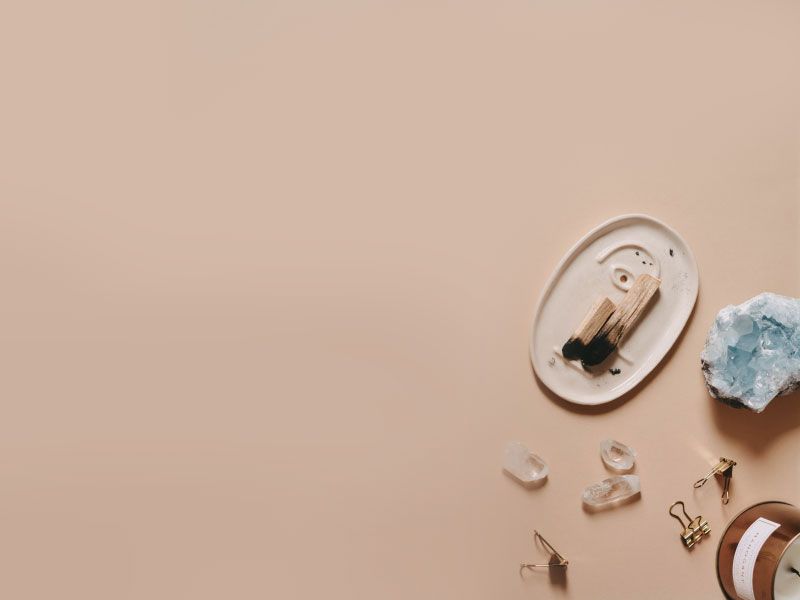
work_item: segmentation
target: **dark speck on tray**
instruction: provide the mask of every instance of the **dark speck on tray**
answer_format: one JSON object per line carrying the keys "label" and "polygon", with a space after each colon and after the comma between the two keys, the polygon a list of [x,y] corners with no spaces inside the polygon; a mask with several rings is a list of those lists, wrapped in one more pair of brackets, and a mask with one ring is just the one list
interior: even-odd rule
{"label": "dark speck on tray", "polygon": [[618,368],[613,368],[609,369],[609,371],[612,375],[616,375],[620,374],[621,370]]}
{"label": "dark speck on tray", "polygon": [[671,257],[674,256],[674,252],[673,249],[670,248],[669,251],[669,253]]}

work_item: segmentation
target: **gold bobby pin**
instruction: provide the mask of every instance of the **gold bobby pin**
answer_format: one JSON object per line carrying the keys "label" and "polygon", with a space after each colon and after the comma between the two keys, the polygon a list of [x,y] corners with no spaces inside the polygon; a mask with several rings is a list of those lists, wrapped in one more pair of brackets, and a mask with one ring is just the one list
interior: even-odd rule
{"label": "gold bobby pin", "polygon": [[[679,521],[683,529],[680,535],[682,542],[687,548],[691,548],[705,536],[710,534],[710,527],[707,521],[700,516],[693,518],[686,513],[684,501],[677,501],[670,506],[668,513],[674,518]],[[678,505],[681,505],[683,513],[687,520],[685,524],[681,518],[672,512],[673,508]]]}
{"label": "gold bobby pin", "polygon": [[568,560],[563,557],[538,531],[534,531],[534,537],[540,541],[547,551],[551,553],[550,559],[547,564],[522,563],[520,566],[520,571],[524,569],[561,567],[566,568],[568,565]]}
{"label": "gold bobby pin", "polygon": [[712,470],[708,475],[694,483],[694,487],[697,488],[701,487],[712,477],[716,475],[721,475],[723,478],[722,504],[728,504],[730,495],[729,491],[730,481],[732,477],[733,468],[737,463],[733,460],[721,457],[718,464],[714,466]]}

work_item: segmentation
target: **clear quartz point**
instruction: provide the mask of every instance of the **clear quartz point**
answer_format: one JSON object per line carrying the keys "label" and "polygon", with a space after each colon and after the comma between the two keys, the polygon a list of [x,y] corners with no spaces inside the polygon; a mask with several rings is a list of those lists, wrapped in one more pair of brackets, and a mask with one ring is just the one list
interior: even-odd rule
{"label": "clear quartz point", "polygon": [[540,457],[529,450],[526,446],[519,442],[509,442],[505,449],[503,468],[508,474],[512,476],[524,485],[530,485],[539,482],[549,475],[549,468],[546,462]]}
{"label": "clear quartz point", "polygon": [[608,507],[639,494],[641,490],[639,477],[636,475],[622,475],[612,477],[591,485],[586,488],[583,492],[582,498],[584,503],[593,508],[603,508]]}
{"label": "clear quartz point", "polygon": [[636,456],[635,450],[615,440],[607,439],[600,444],[600,452],[602,460],[609,468],[619,471],[628,471],[634,467]]}

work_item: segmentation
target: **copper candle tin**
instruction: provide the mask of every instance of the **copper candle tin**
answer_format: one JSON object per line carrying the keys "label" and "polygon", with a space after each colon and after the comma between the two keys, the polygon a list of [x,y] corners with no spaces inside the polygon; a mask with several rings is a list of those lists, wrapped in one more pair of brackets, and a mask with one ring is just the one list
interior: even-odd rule
{"label": "copper candle tin", "polygon": [[[737,594],[737,583],[741,591],[751,585],[754,600],[781,600],[785,598],[800,598],[800,575],[797,575],[796,594],[776,593],[776,577],[779,565],[788,548],[800,543],[800,510],[789,503],[778,501],[769,501],[753,505],[740,513],[729,523],[721,538],[717,553],[717,575],[722,590],[727,600],[738,600],[748,597]],[[781,581],[786,582],[788,577],[796,577],[785,564],[786,574],[781,573]],[[745,537],[736,566],[738,573],[734,574],[737,548]],[[794,587],[792,579],[789,583]]]}

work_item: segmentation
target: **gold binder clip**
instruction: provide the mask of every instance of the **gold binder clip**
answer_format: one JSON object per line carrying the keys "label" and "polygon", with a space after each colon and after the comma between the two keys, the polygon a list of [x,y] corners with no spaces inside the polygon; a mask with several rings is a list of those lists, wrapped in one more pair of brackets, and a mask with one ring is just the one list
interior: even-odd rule
{"label": "gold binder clip", "polygon": [[712,477],[716,475],[721,475],[723,478],[723,482],[722,503],[726,505],[729,501],[729,491],[730,481],[732,477],[733,468],[737,463],[733,460],[721,457],[718,464],[714,466],[712,470],[708,475],[694,483],[694,487],[697,488],[701,487]]}
{"label": "gold binder clip", "polygon": [[[693,518],[686,513],[684,502],[678,501],[671,505],[668,512],[674,518],[679,521],[683,529],[680,535],[682,542],[687,548],[691,548],[705,536],[710,534],[710,527],[707,521],[700,516]],[[678,505],[681,505],[683,514],[686,518],[686,525],[680,517],[672,512],[673,508]]]}
{"label": "gold binder clip", "polygon": [[538,531],[534,531],[534,538],[540,541],[547,551],[551,553],[550,560],[545,564],[522,563],[520,566],[520,571],[525,568],[529,569],[538,568],[548,568],[559,567],[566,568],[568,565],[568,560],[563,557]]}

